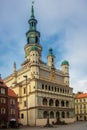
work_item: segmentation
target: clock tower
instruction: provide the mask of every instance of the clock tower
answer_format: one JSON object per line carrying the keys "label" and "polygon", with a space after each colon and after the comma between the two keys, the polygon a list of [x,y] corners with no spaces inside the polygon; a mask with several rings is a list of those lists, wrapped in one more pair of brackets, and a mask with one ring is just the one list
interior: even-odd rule
{"label": "clock tower", "polygon": [[38,51],[41,59],[41,54],[42,48],[40,44],[40,32],[36,30],[38,29],[36,27],[38,26],[36,26],[38,22],[37,21],[35,18],[34,13],[34,8],[32,3],[31,13],[31,16],[28,22],[29,24],[29,29],[26,34],[27,40],[27,45],[26,43],[24,50],[25,48],[25,57],[28,61],[30,58],[30,51],[32,46],[35,46],[32,48],[37,47],[38,49]]}

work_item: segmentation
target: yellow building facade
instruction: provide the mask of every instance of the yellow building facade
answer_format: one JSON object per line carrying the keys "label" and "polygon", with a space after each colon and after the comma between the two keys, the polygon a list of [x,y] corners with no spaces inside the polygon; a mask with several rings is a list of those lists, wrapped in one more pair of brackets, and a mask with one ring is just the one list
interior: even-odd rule
{"label": "yellow building facade", "polygon": [[25,52],[25,60],[19,70],[16,69],[16,63],[14,63],[14,72],[10,75],[4,79],[5,83],[15,91],[18,96],[19,110],[19,122],[20,122],[25,125],[36,126],[41,126],[45,125],[47,121],[47,117],[49,116],[49,120],[51,124],[56,122],[57,118],[66,122],[73,122],[74,120],[74,114],[73,95],[73,90],[69,85],[69,62],[65,60],[61,64],[61,70],[57,69],[56,70],[55,63],[55,56],[54,56],[52,48],[49,49],[47,59],[48,59],[48,63],[44,63],[42,60],[42,47],[40,43],[40,33],[36,28],[37,24],[37,20],[35,19],[34,12],[34,8],[32,4],[31,15],[31,16],[28,22],[29,22],[29,26],[30,26],[28,31],[26,34],[27,39],[27,43],[24,48]]}
{"label": "yellow building facade", "polygon": [[83,121],[87,120],[87,93],[83,93],[81,94],[77,94],[77,96],[75,98],[75,113],[77,121]]}

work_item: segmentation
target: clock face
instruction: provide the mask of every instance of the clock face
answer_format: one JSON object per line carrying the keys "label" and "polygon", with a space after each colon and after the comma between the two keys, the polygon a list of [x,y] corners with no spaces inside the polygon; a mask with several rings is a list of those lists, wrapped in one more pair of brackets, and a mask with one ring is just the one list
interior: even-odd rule
{"label": "clock face", "polygon": [[32,37],[34,37],[34,34],[29,35]]}

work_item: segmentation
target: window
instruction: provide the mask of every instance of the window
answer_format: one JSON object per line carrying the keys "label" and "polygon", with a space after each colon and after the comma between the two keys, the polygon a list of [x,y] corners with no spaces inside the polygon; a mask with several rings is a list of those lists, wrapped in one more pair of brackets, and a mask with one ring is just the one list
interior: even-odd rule
{"label": "window", "polygon": [[1,114],[5,114],[6,113],[6,109],[5,108],[1,108]]}
{"label": "window", "polygon": [[69,107],[69,101],[66,101],[66,107]]}
{"label": "window", "polygon": [[10,104],[13,105],[15,104],[15,99],[10,99]]}
{"label": "window", "polygon": [[1,94],[5,94],[5,89],[3,88],[1,88]]}
{"label": "window", "polygon": [[50,90],[50,85],[49,87],[49,92]]}
{"label": "window", "polygon": [[1,103],[5,104],[6,103],[6,99],[5,98],[1,98]]}
{"label": "window", "polygon": [[47,105],[47,99],[45,97],[43,100],[43,105]]}
{"label": "window", "polygon": [[80,110],[80,114],[82,114],[82,110]]}
{"label": "window", "polygon": [[62,112],[61,114],[62,118],[65,118],[65,112]]}
{"label": "window", "polygon": [[53,106],[53,102],[54,103],[52,98],[51,100],[50,98],[49,102],[49,106]]}
{"label": "window", "polygon": [[26,94],[26,88],[24,88],[24,94]]}
{"label": "window", "polygon": [[28,106],[27,105],[26,101],[24,101],[24,107]]}
{"label": "window", "polygon": [[84,104],[84,109],[86,109],[86,104]]}
{"label": "window", "polygon": [[58,91],[59,93],[59,89],[58,87]]}
{"label": "window", "polygon": [[64,101],[62,99],[61,104],[61,106],[65,107],[64,106]]}
{"label": "window", "polygon": [[55,88],[55,93],[56,91],[56,86]]}
{"label": "window", "polygon": [[58,120],[60,116],[60,112],[57,111],[56,113],[56,117]]}
{"label": "window", "polygon": [[44,84],[42,84],[42,89],[44,89]]}
{"label": "window", "polygon": [[24,114],[22,112],[21,116],[22,120],[24,118]]}
{"label": "window", "polygon": [[60,94],[62,91],[62,89],[60,89]]}
{"label": "window", "polygon": [[45,85],[45,89],[47,90],[47,85]]}
{"label": "window", "polygon": [[43,113],[43,118],[47,118],[48,113],[49,112],[45,111]]}
{"label": "window", "polygon": [[50,118],[54,118],[54,112],[52,110],[50,113]]}
{"label": "window", "polygon": [[11,114],[14,115],[15,115],[15,109],[11,109]]}
{"label": "window", "polygon": [[55,102],[55,106],[59,106],[59,101],[57,99]]}
{"label": "window", "polygon": [[84,98],[84,103],[86,101]]}
{"label": "window", "polygon": [[80,105],[80,109],[82,109],[82,105]]}
{"label": "window", "polygon": [[82,101],[80,98],[80,103]]}

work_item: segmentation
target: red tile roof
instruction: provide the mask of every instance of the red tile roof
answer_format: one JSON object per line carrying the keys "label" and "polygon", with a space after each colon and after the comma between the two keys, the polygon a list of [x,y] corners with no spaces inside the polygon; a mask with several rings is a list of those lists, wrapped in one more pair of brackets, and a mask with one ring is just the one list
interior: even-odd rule
{"label": "red tile roof", "polygon": [[87,98],[87,93],[81,93],[83,94],[79,94],[75,97],[78,98]]}
{"label": "red tile roof", "polygon": [[0,76],[0,86],[4,87],[8,87],[7,86],[1,78]]}
{"label": "red tile roof", "polygon": [[16,93],[14,91],[8,87],[7,86],[4,82],[0,76],[0,86],[5,87],[7,87],[8,91],[8,96],[15,97],[17,97]]}
{"label": "red tile roof", "polygon": [[12,90],[13,89],[8,88],[8,96],[15,97],[17,97],[16,93]]}

